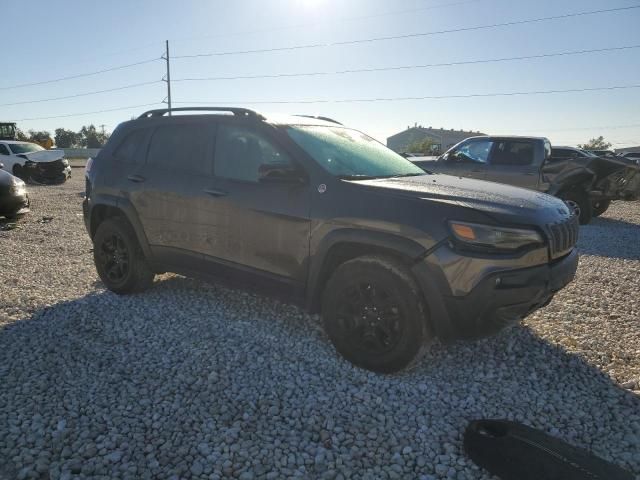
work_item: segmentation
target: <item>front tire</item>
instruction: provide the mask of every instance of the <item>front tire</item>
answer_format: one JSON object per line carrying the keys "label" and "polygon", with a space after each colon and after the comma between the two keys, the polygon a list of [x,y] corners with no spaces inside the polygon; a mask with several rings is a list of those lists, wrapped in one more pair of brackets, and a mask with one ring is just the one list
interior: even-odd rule
{"label": "front tire", "polygon": [[342,356],[357,366],[374,372],[387,373],[397,372],[408,367],[419,359],[431,336],[428,326],[427,309],[418,288],[407,267],[395,259],[377,255],[357,257],[344,263],[337,268],[327,283],[322,300],[322,311],[324,327],[336,349]]}
{"label": "front tire", "polygon": [[604,213],[605,212],[606,212],[610,205],[611,201],[612,200],[593,200],[592,205],[593,217],[598,217]]}
{"label": "front tire", "polygon": [[591,201],[587,193],[578,189],[573,189],[564,192],[559,195],[559,198],[563,199],[567,205],[571,208],[578,217],[580,225],[585,225],[589,223],[593,216],[593,210]]}
{"label": "front tire", "polygon": [[117,217],[107,219],[99,225],[93,240],[94,246],[94,260],[98,274],[107,288],[115,293],[122,294],[134,293],[143,291],[150,287],[153,281],[154,274],[147,263],[133,230],[125,219]]}

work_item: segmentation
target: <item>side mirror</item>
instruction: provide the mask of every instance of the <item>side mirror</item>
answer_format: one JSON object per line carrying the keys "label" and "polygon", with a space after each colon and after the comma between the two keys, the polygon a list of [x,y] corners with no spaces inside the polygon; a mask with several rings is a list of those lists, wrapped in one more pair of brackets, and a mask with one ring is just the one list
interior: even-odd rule
{"label": "side mirror", "polygon": [[304,183],[305,179],[303,174],[299,170],[287,163],[275,163],[273,164],[264,164],[259,166],[258,173],[258,180],[262,183]]}

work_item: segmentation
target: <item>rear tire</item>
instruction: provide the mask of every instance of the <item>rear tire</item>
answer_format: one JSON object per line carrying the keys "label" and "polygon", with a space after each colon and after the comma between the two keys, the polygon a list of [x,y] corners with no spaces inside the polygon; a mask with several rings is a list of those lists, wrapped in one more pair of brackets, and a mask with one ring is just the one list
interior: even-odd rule
{"label": "rear tire", "polygon": [[591,201],[587,193],[578,189],[572,189],[561,193],[558,197],[564,200],[571,209],[577,214],[581,225],[585,225],[589,223],[593,216],[593,210]]}
{"label": "rear tire", "polygon": [[328,281],[322,297],[322,309],[324,328],[338,352],[347,360],[359,367],[376,372],[385,373],[397,372],[408,367],[419,359],[432,336],[428,327],[427,309],[419,290],[408,269],[401,262],[389,257],[373,255],[358,257],[348,261],[339,266]]}
{"label": "rear tire", "polygon": [[94,261],[101,280],[109,290],[119,294],[126,294],[140,292],[149,288],[153,284],[154,274],[147,263],[133,230],[127,221],[119,217],[104,220],[98,227],[93,240],[94,248]]}
{"label": "rear tire", "polygon": [[612,200],[594,200],[592,203],[592,207],[593,217],[598,217],[604,213],[605,212],[606,212],[610,205],[611,201]]}

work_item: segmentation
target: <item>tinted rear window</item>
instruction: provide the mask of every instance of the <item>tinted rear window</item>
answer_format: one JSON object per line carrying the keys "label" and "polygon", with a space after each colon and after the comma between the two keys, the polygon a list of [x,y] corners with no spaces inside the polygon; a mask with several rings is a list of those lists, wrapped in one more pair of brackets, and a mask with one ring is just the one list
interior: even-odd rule
{"label": "tinted rear window", "polygon": [[192,173],[210,173],[210,162],[206,162],[206,152],[210,137],[210,127],[202,122],[196,124],[168,125],[157,128],[153,135],[147,157],[148,164],[157,167],[171,170],[184,171]]}
{"label": "tinted rear window", "polygon": [[149,132],[146,128],[142,130],[137,130],[130,133],[115,151],[114,156],[119,160],[129,163],[143,163],[144,159],[144,155],[148,141],[148,136]]}
{"label": "tinted rear window", "polygon": [[491,163],[498,165],[509,165],[524,166],[533,164],[534,154],[534,146],[532,142],[512,141],[504,141],[498,143],[495,147],[491,159]]}

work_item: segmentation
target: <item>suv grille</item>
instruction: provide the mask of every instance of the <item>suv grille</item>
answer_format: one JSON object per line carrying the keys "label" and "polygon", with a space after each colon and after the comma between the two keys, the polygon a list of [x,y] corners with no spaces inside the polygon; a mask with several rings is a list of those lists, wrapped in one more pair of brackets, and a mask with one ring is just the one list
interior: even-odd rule
{"label": "suv grille", "polygon": [[548,232],[550,244],[550,249],[551,257],[555,259],[565,254],[572,249],[577,242],[578,238],[579,226],[578,216],[572,215],[569,219],[558,223],[548,225]]}

